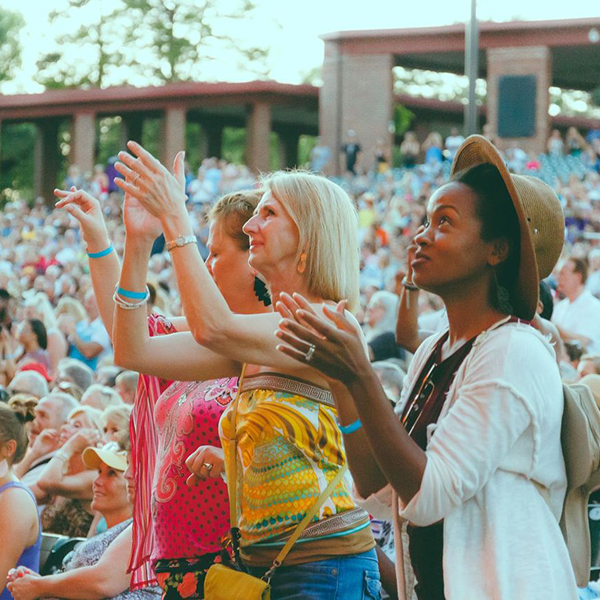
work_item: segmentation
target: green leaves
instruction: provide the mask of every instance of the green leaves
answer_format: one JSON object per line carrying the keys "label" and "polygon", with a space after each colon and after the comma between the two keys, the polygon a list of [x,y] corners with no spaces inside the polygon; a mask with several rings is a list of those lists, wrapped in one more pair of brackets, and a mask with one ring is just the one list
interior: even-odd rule
{"label": "green leaves", "polygon": [[19,39],[19,33],[24,24],[24,20],[20,14],[16,13],[0,8],[0,82],[11,79],[16,71],[21,66],[21,45]]}
{"label": "green leaves", "polygon": [[[119,0],[118,4],[110,3],[110,12],[101,0],[70,0],[65,10],[51,14],[51,20],[56,31],[55,45],[38,62],[38,81],[47,87],[101,87],[131,83],[135,85],[157,85],[181,81],[209,79],[210,65],[217,61],[236,66],[254,76],[267,74],[269,67],[268,62],[269,50],[264,47],[256,47],[244,39],[254,18],[255,4],[248,0]],[[73,23],[78,23],[73,32]]]}

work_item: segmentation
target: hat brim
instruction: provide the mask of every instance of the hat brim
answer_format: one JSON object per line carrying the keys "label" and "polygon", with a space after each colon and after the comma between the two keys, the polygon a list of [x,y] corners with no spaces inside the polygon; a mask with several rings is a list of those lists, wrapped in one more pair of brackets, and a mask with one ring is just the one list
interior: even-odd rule
{"label": "hat brim", "polygon": [[519,268],[515,292],[512,302],[515,315],[526,320],[531,320],[536,313],[539,297],[539,277],[532,232],[528,224],[524,206],[510,174],[501,155],[492,143],[484,137],[479,135],[472,135],[466,139],[457,152],[454,159],[451,172],[452,175],[480,164],[490,163],[497,168],[504,182],[516,212],[520,229],[520,247]]}
{"label": "hat brim", "polygon": [[84,451],[82,455],[83,462],[87,469],[96,469],[103,463],[114,469],[122,472],[126,471],[128,466],[126,453],[119,453],[108,450],[99,449],[99,448],[88,447]]}

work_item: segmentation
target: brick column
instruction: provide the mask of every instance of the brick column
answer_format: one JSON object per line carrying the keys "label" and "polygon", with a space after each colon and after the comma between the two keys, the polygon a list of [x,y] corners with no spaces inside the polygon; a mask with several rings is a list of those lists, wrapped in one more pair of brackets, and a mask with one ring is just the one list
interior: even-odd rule
{"label": "brick column", "polygon": [[271,118],[271,107],[269,103],[257,101],[250,108],[247,120],[246,159],[247,166],[256,171],[263,172],[268,172],[270,168],[269,162],[270,148]]}
{"label": "brick column", "polygon": [[290,168],[298,167],[298,147],[300,135],[296,130],[282,130],[278,132],[279,152],[279,169]]}
{"label": "brick column", "polygon": [[167,108],[165,112],[162,147],[160,161],[171,171],[174,159],[178,152],[185,149],[185,137],[186,111],[183,107],[173,106]]}
{"label": "brick column", "polygon": [[70,163],[78,166],[82,175],[87,172],[93,172],[95,153],[95,113],[91,112],[80,112],[74,114],[72,132],[72,146],[70,156]]}
{"label": "brick column", "polygon": [[35,142],[34,159],[34,189],[36,197],[42,197],[48,205],[53,205],[54,201],[54,197],[53,190],[63,182],[58,182],[58,174],[60,151],[58,142],[59,120],[53,119],[47,119],[37,123],[37,134]]}
{"label": "brick column", "polygon": [[363,153],[358,168],[368,169],[372,167],[373,151],[378,138],[384,139],[390,156],[393,138],[388,128],[393,117],[394,100],[393,95],[393,73],[394,59],[392,54],[372,55],[341,55],[337,42],[328,40],[325,44],[325,54],[323,68],[323,85],[320,91],[319,113],[320,119],[320,133],[324,144],[331,148],[332,158],[326,169],[329,174],[339,174],[343,172],[343,163],[340,157],[340,148],[346,140],[347,130],[354,130]]}
{"label": "brick column", "polygon": [[[487,118],[500,149],[505,150],[515,143],[528,152],[539,153],[545,151],[545,145],[550,133],[551,120],[548,113],[549,103],[549,88],[552,83],[552,62],[550,48],[541,46],[531,47],[497,48],[487,50]],[[499,78],[504,75],[536,75],[536,121],[535,136],[526,138],[498,138],[498,100]]]}

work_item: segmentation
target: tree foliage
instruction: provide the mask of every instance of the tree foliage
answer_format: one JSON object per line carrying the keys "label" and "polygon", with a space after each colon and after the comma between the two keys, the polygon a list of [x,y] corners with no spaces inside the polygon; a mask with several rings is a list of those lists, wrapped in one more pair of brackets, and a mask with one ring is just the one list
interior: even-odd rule
{"label": "tree foliage", "polygon": [[[126,57],[121,47],[121,38],[129,32],[121,29],[127,25],[121,19],[122,12],[120,6],[107,10],[100,0],[68,0],[66,5],[62,10],[54,11],[50,14],[50,26],[58,32],[54,41],[54,47],[37,61],[37,81],[49,89],[92,87],[104,87],[108,82],[108,76],[117,69],[127,64]],[[72,29],[74,21],[78,25]]]}
{"label": "tree foliage", "polygon": [[106,7],[102,0],[66,0],[65,7],[50,14],[50,24],[57,32],[54,45],[38,62],[38,82],[49,88],[74,87],[102,87],[127,83],[142,85],[157,85],[182,81],[206,79],[209,72],[218,72],[216,65],[232,65],[254,75],[265,75],[268,69],[268,50],[247,42],[248,22],[254,18],[255,5],[249,0],[121,0]]}
{"label": "tree foliage", "polygon": [[21,45],[19,39],[20,30],[24,25],[24,19],[20,14],[1,8],[0,9],[0,82],[9,80],[13,77],[15,72],[21,66]]}

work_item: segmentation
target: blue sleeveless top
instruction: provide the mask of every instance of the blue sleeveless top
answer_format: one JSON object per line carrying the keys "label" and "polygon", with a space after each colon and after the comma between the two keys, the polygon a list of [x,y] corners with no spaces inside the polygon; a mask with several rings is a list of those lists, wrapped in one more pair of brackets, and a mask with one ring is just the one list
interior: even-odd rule
{"label": "blue sleeveless top", "polygon": [[[36,543],[24,550],[15,566],[24,566],[36,572],[39,572],[40,553],[42,536],[42,528],[40,522],[38,537]],[[9,488],[14,487],[25,490],[31,497],[37,511],[37,502],[30,489],[20,482],[10,482],[0,487],[0,493]],[[0,600],[12,600],[13,597],[6,587],[0,595]]]}

